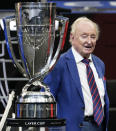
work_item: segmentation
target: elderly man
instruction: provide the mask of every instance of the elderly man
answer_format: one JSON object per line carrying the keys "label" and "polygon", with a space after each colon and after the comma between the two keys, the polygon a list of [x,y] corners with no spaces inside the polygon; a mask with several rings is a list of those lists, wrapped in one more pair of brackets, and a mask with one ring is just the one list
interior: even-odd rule
{"label": "elderly man", "polygon": [[99,35],[99,29],[97,24],[91,20],[86,17],[81,17],[77,19],[76,19],[72,25],[72,29],[70,33],[70,42],[72,46],[66,53],[62,54],[54,68],[48,75],[45,79],[45,83],[49,85],[50,89],[56,100],[57,104],[57,110],[58,118],[65,118],[66,120],[66,131],[106,131],[107,129],[108,120],[109,114],[109,101],[106,89],[106,80],[104,79],[105,71],[105,66],[101,59],[96,56],[92,54],[95,48]]}

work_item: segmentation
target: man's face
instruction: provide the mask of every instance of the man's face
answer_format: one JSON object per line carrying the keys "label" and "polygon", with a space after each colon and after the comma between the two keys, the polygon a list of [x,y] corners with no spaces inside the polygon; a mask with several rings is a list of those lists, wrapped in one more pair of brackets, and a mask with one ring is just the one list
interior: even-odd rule
{"label": "man's face", "polygon": [[80,21],[78,24],[77,28],[76,26],[77,30],[74,34],[72,34],[71,33],[70,38],[72,42],[72,45],[80,54],[81,55],[84,57],[87,57],[88,58],[90,54],[94,51],[96,43],[97,38],[96,33],[96,29],[94,25],[92,25],[94,24],[88,21]]}

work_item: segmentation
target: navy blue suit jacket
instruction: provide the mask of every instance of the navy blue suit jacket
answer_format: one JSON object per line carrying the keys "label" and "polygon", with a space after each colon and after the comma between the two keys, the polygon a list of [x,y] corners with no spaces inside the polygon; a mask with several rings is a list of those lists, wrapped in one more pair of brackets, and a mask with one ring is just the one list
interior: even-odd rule
{"label": "navy blue suit jacket", "polygon": [[[84,102],[81,85],[79,76],[75,60],[71,49],[69,49],[66,53],[62,54],[52,71],[47,75],[44,82],[50,87],[50,90],[55,98],[57,103],[57,114],[58,118],[65,118],[66,120],[66,131],[81,131],[81,126],[79,125],[83,122],[84,116],[84,109],[85,107]],[[109,101],[106,89],[106,80],[104,80],[104,69],[105,71],[104,63],[97,57],[93,55],[92,56],[93,62],[95,66],[99,77],[103,79],[105,90],[105,98],[104,96],[105,103],[105,107],[104,112],[105,110],[105,114],[106,126],[108,122],[109,110]]]}

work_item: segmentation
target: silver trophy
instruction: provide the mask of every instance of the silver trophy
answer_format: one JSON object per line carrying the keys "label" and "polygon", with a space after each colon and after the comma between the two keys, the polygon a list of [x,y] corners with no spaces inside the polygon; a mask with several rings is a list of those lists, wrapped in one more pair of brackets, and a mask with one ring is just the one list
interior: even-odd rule
{"label": "silver trophy", "polygon": [[[16,102],[16,118],[42,118],[40,119],[47,118],[55,118],[57,117],[56,108],[57,104],[54,98],[50,92],[49,87],[43,83],[43,80],[45,76],[53,67],[57,61],[58,58],[60,54],[60,52],[63,48],[67,31],[68,25],[68,18],[61,16],[56,16],[56,4],[54,3],[31,2],[30,2],[21,2],[16,4],[16,15],[14,16],[7,17],[3,19],[5,36],[8,51],[11,58],[13,62],[19,70],[23,75],[25,77],[29,79],[27,84],[23,87],[21,94],[18,98]],[[10,26],[9,26],[11,21],[16,21],[17,34],[18,38],[18,43],[20,54],[21,63],[17,60],[12,44],[12,42],[10,34]],[[54,47],[56,32],[55,34],[56,30],[59,31],[59,41],[56,49],[54,51]],[[35,89],[35,87],[39,90],[38,91],[34,91],[31,89]],[[56,27],[56,22],[60,26]],[[45,89],[42,92],[41,89]]]}

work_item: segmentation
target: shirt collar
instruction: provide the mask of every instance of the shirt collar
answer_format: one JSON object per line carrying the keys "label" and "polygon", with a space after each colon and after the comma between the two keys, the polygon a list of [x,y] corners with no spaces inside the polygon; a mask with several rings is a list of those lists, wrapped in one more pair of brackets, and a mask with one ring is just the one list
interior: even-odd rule
{"label": "shirt collar", "polygon": [[[76,63],[77,63],[81,62],[84,58],[77,52],[73,46],[72,45],[72,50]],[[92,58],[91,53],[88,59],[90,59],[90,62],[92,62]]]}

